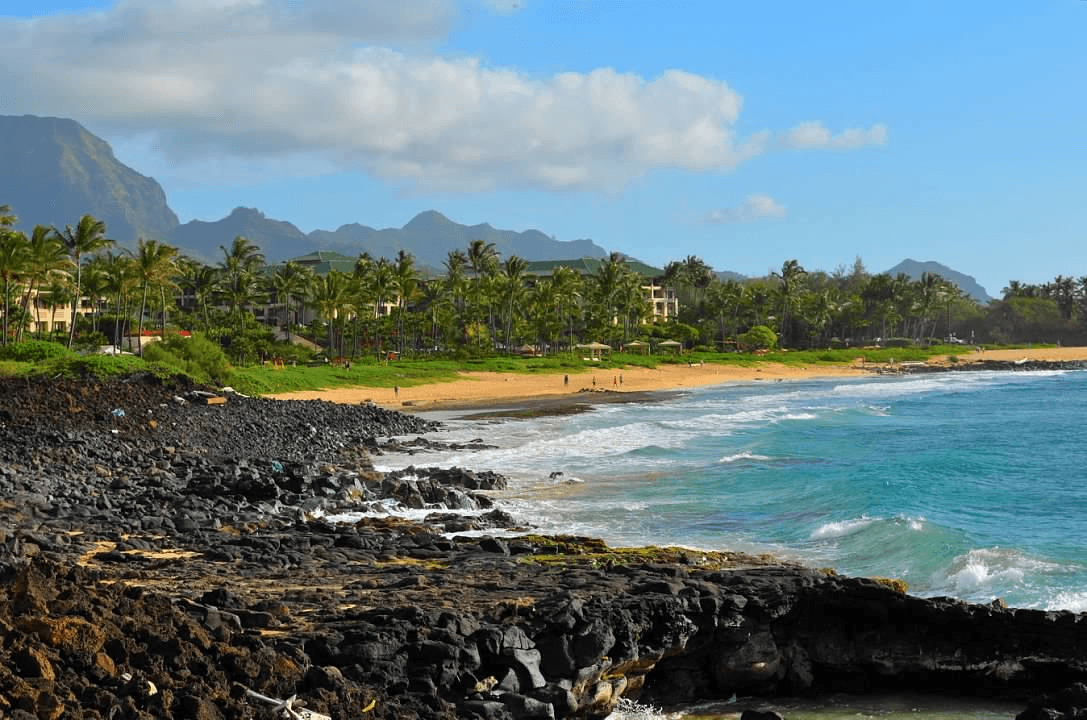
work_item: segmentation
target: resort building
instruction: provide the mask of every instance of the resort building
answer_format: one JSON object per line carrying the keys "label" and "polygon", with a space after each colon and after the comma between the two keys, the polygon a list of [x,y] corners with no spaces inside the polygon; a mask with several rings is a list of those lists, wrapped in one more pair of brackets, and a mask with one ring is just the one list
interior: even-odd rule
{"label": "resort building", "polygon": [[[677,294],[674,288],[664,284],[664,271],[636,260],[628,259],[624,265],[642,278],[642,287],[645,297],[651,308],[651,314],[644,322],[664,322],[677,319],[679,311],[679,303]],[[527,263],[526,274],[536,277],[549,277],[557,267],[563,266],[571,269],[585,276],[595,275],[603,262],[600,258],[585,258],[565,260],[530,261]]]}

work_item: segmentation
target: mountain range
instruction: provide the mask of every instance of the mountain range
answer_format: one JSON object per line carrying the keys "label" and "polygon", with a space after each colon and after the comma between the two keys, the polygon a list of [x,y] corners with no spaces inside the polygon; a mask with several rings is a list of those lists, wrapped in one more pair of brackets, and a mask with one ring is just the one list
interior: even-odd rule
{"label": "mountain range", "polygon": [[[462,225],[433,210],[420,213],[401,228],[377,229],[356,223],[305,233],[290,222],[269,218],[258,209],[238,207],[222,220],[180,223],[159,183],[118,161],[108,143],[69,118],[0,115],[0,156],[6,160],[6,172],[0,175],[0,204],[9,204],[20,218],[19,228],[28,231],[38,224],[64,227],[88,212],[106,223],[108,235],[125,247],[134,247],[138,236],[166,241],[204,262],[215,263],[222,257],[220,248],[241,234],[259,246],[270,264],[319,250],[332,250],[352,257],[366,251],[373,257],[393,258],[400,249],[412,254],[423,268],[440,269],[450,250],[464,250],[473,239],[492,243],[503,258],[515,254],[529,261],[605,257],[606,250],[588,239],[559,241],[538,230],[515,231],[498,229],[488,224]],[[957,284],[967,294],[983,303],[990,299],[975,279],[935,262],[920,263],[907,259],[887,272],[893,275],[902,272],[916,280],[923,272],[936,273]],[[742,278],[739,274],[724,271],[729,277]]]}

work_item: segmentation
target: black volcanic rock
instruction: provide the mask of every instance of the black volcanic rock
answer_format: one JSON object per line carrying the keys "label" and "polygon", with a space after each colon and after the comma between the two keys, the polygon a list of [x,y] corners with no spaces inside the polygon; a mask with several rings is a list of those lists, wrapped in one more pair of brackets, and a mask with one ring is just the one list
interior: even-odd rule
{"label": "black volcanic rock", "polygon": [[[334,523],[321,514],[349,509],[381,496],[479,510],[479,488],[504,488],[504,479],[490,474],[414,467],[382,475],[353,454],[355,441],[401,431],[420,421],[363,407],[287,403],[283,414],[264,402],[233,397],[223,406],[189,402],[197,389],[144,376],[116,381],[5,380],[0,385],[0,649],[0,714],[4,717],[165,718],[278,717],[283,714],[255,695],[303,701],[309,709],[337,718],[604,718],[626,697],[661,706],[713,699],[905,691],[981,697],[1038,698],[1026,717],[1078,717],[1087,678],[1087,622],[1084,615],[911,597],[882,582],[731,553],[698,553],[669,548],[614,549],[593,538],[452,535],[506,526],[502,513],[487,513],[461,528],[447,506],[427,525],[389,516]],[[295,414],[311,433],[272,437]]]}

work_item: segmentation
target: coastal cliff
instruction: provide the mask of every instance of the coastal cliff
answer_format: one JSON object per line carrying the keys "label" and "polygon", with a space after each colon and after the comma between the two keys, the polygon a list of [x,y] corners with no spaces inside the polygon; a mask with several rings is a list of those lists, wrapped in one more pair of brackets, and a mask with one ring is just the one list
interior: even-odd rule
{"label": "coastal cliff", "polygon": [[[1087,680],[1087,626],[1080,615],[911,597],[887,581],[844,577],[763,557],[662,548],[615,549],[588,538],[537,536],[515,524],[486,494],[505,482],[494,474],[415,467],[388,474],[376,472],[367,458],[388,446],[385,438],[434,431],[433,424],[369,406],[337,406],[316,401],[278,403],[234,396],[210,406],[200,388],[143,378],[123,382],[0,380],[0,582],[0,714],[16,718],[190,718],[283,717],[284,709],[256,696],[292,701],[290,712],[340,718],[604,718],[624,696],[663,707],[712,698],[901,690],[1022,700]],[[376,509],[389,499],[434,512],[419,524],[390,517],[331,522],[327,515],[363,507]]]}

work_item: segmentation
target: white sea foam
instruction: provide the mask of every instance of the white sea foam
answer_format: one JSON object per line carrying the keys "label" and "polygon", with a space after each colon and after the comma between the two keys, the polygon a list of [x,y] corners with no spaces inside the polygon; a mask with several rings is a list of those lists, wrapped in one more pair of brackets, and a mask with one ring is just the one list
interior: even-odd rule
{"label": "white sea foam", "polygon": [[780,420],[807,420],[816,419],[820,416],[816,414],[808,412],[794,412],[785,414]]}
{"label": "white sea foam", "polygon": [[814,530],[811,535],[811,539],[827,539],[845,536],[854,533],[875,522],[874,518],[862,517],[854,519],[836,522],[827,523]]}
{"label": "white sea foam", "polygon": [[753,453],[745,450],[739,453],[725,456],[719,459],[718,463],[729,464],[744,461],[754,461],[758,462],[769,461],[773,459],[768,456]]}
{"label": "white sea foam", "polygon": [[621,698],[618,703],[613,713],[608,716],[605,720],[677,720],[683,717],[682,713],[667,713],[662,710],[649,705],[640,704],[627,698]]}
{"label": "white sea foam", "polygon": [[995,547],[989,548],[973,549],[955,558],[944,574],[948,585],[958,593],[969,594],[992,589],[1003,592],[1010,586],[1021,586],[1028,573],[1052,572],[1061,569],[1057,564],[1028,556],[1018,550]]}
{"label": "white sea foam", "polygon": [[1045,610],[1066,610],[1077,613],[1087,612],[1087,591],[1063,591],[1056,594],[1045,606]]}

